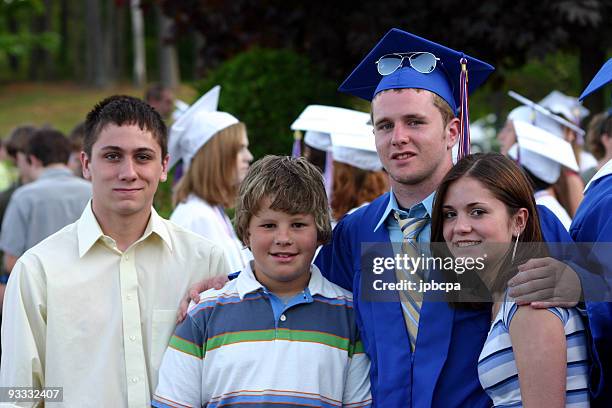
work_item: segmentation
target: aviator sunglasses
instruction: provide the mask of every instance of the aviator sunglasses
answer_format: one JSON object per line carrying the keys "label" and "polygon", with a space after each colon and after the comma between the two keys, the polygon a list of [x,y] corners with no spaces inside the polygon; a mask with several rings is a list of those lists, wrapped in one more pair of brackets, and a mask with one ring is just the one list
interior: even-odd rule
{"label": "aviator sunglasses", "polygon": [[427,74],[431,73],[436,67],[437,63],[440,59],[430,52],[411,52],[409,53],[393,53],[384,55],[376,61],[377,69],[380,75],[385,76],[391,74],[401,67],[405,59],[407,59],[411,68],[420,73]]}

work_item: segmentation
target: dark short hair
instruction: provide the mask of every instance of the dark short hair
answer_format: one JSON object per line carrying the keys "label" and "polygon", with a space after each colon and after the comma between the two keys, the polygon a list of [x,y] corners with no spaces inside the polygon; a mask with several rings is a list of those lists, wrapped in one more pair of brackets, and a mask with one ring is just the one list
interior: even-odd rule
{"label": "dark short hair", "polygon": [[32,135],[36,132],[37,128],[31,125],[23,125],[13,129],[6,140],[5,145],[7,152],[11,157],[16,158],[17,152],[26,153]]}
{"label": "dark short hair", "polygon": [[236,206],[235,220],[236,234],[245,245],[248,238],[248,229],[251,218],[259,212],[265,199],[269,199],[272,210],[293,214],[313,214],[317,230],[317,239],[322,244],[327,243],[331,237],[331,230],[329,206],[322,176],[318,169],[304,158],[294,158],[286,156],[278,156],[268,155],[253,164],[241,184]]}
{"label": "dark short hair", "polygon": [[68,137],[72,145],[73,151],[81,151],[83,147],[83,142],[85,138],[85,122],[80,122],[73,128]]}
{"label": "dark short hair", "polygon": [[26,154],[33,156],[42,162],[43,166],[60,163],[67,164],[71,151],[71,143],[62,132],[51,128],[41,128],[34,133],[30,139]]}
{"label": "dark short hair", "polygon": [[589,123],[586,138],[586,144],[588,149],[594,156],[598,160],[602,160],[606,155],[606,150],[601,140],[602,136],[605,134],[612,138],[612,109],[601,113],[594,116]]}
{"label": "dark short hair", "polygon": [[85,136],[83,142],[83,151],[89,156],[91,156],[92,148],[102,130],[108,125],[113,124],[117,126],[132,125],[137,125],[141,130],[150,131],[161,148],[162,154],[161,161],[167,156],[167,129],[161,117],[153,108],[143,101],[134,97],[123,95],[115,95],[105,99],[96,105],[87,115],[85,123]]}
{"label": "dark short hair", "polygon": [[158,83],[154,83],[149,86],[146,91],[144,100],[148,103],[153,100],[158,101],[162,98],[162,95],[164,91],[169,91],[170,89]]}

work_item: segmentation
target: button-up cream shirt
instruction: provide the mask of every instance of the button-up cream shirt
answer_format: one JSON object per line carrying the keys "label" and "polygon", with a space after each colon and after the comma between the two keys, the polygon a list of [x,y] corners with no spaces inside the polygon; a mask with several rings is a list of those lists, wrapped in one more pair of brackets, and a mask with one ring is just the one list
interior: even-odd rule
{"label": "button-up cream shirt", "polygon": [[150,396],[157,386],[158,369],[170,336],[173,332],[180,301],[194,282],[228,272],[222,249],[214,244],[163,219],[153,210],[143,236],[122,253],[113,239],[103,234],[89,204],[78,221],[66,227],[26,252],[18,261],[11,275],[4,300],[2,330],[2,352],[0,387],[63,387],[63,403],[50,405],[68,407],[150,407]]}

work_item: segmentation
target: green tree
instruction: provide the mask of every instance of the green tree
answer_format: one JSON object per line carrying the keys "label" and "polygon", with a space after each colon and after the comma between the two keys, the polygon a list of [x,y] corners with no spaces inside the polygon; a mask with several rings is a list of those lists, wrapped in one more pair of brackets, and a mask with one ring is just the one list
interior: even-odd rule
{"label": "green tree", "polygon": [[265,154],[290,154],[292,143],[292,133],[289,126],[307,105],[314,103],[341,106],[347,103],[336,91],[336,83],[327,79],[306,58],[288,50],[278,50],[253,48],[223,63],[203,80],[196,85],[200,95],[219,83],[222,88],[220,98],[220,110],[226,111],[234,115],[247,125],[252,152],[257,159]]}
{"label": "green tree", "polygon": [[41,60],[31,60],[35,58],[49,59],[48,53],[57,50],[59,45],[59,34],[51,29],[47,24],[49,20],[49,4],[40,0],[0,0],[0,61],[5,60],[12,75],[18,75],[24,66],[23,60],[30,59],[30,67],[41,63]]}
{"label": "green tree", "polygon": [[[330,77],[339,83],[356,65],[386,31],[393,27],[398,27],[478,57],[494,65],[498,70],[490,79],[492,89],[500,92],[507,79],[506,74],[534,59],[544,60],[546,56],[560,51],[578,56],[579,87],[570,92],[575,95],[584,87],[605,61],[610,48],[609,40],[612,36],[612,0],[499,0],[493,1],[471,0],[406,0],[388,1],[372,0],[350,1],[311,0],[307,2],[236,0],[230,2],[194,0],[162,0],[165,12],[175,20],[178,34],[196,30],[205,38],[205,46],[201,51],[210,68],[241,51],[255,45],[277,48],[290,48],[308,57]],[[593,112],[603,109],[603,97],[587,99],[587,105]],[[542,89],[542,96],[549,92]]]}

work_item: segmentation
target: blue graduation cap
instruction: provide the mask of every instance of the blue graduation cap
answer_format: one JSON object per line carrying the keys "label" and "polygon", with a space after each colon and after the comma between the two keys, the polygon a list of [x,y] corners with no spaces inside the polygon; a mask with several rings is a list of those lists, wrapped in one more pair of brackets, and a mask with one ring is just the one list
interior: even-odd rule
{"label": "blue graduation cap", "polygon": [[607,61],[593,78],[589,84],[579,97],[579,100],[583,101],[582,100],[594,92],[598,90],[612,81],[612,58]]}
{"label": "blue graduation cap", "polygon": [[[469,133],[468,94],[480,86],[494,70],[493,66],[457,51],[407,32],[393,28],[383,37],[339,87],[339,91],[370,101],[382,90],[414,88],[428,90],[438,95],[447,102],[455,113],[461,115],[461,133],[460,156],[469,153]],[[385,59],[399,66],[387,75],[381,75],[379,71]],[[429,65],[424,66],[414,63],[423,54],[433,55],[434,61]],[[385,63],[383,70],[388,68]]]}

